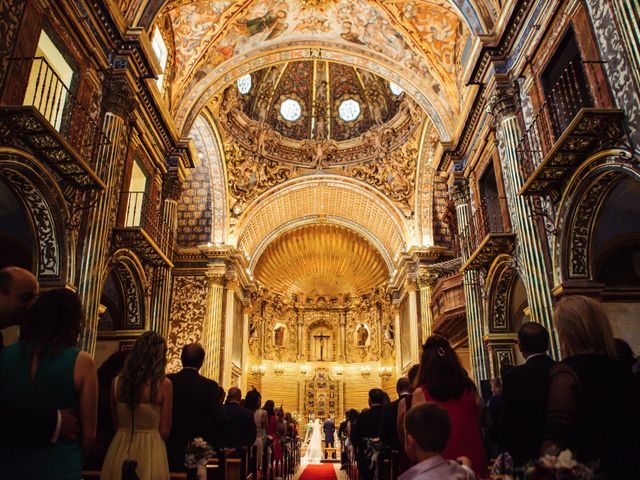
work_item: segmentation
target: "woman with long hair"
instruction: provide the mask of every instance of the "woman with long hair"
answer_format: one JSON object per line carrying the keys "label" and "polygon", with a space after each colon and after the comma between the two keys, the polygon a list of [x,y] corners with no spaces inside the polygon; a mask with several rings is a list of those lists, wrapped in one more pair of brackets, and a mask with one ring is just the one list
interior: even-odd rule
{"label": "woman with long hair", "polygon": [[80,434],[77,440],[59,439],[53,443],[41,444],[37,443],[7,442],[0,451],[1,478],[69,480],[80,480],[83,456],[87,455],[95,439],[96,427],[98,386],[95,364],[91,356],[76,347],[83,317],[81,301],[76,294],[66,289],[55,289],[41,295],[30,310],[21,330],[21,337],[19,342],[0,350],[0,403],[16,409],[72,409],[77,411],[80,424]]}
{"label": "woman with long hair", "polygon": [[468,457],[471,461],[473,469],[480,478],[485,478],[487,473],[487,465],[479,423],[480,399],[475,385],[462,366],[456,353],[452,348],[446,338],[436,335],[431,335],[424,344],[417,381],[412,400],[412,407],[428,402],[436,403],[447,410],[451,421],[451,432],[446,447],[442,453],[443,457],[448,460],[456,460],[460,457]]}
{"label": "woman with long hair", "polygon": [[136,473],[141,480],[168,480],[169,470],[166,448],[164,442],[169,437],[172,415],[172,384],[165,374],[167,348],[164,339],[156,332],[146,332],[137,339],[127,360],[123,373],[114,379],[111,398],[114,420],[117,430],[106,456],[100,479],[105,480],[120,480],[123,461],[128,459],[137,461]]}
{"label": "woman with long hair", "polygon": [[579,461],[588,463],[599,462],[603,479],[640,478],[640,464],[637,459],[640,448],[640,388],[637,381],[628,369],[621,366],[616,359],[615,343],[611,325],[605,311],[599,303],[588,297],[575,295],[563,298],[555,307],[554,322],[564,359],[552,368],[549,378],[549,391],[544,453],[555,453],[562,449],[569,448]]}

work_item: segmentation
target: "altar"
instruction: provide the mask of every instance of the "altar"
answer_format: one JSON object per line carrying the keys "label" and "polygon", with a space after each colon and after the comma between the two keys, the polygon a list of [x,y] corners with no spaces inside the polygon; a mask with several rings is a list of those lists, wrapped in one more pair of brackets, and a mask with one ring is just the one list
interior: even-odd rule
{"label": "altar", "polygon": [[335,421],[341,418],[343,413],[342,402],[341,382],[332,378],[327,368],[317,368],[311,380],[304,381],[304,415],[311,421],[317,418],[323,421],[331,417]]}

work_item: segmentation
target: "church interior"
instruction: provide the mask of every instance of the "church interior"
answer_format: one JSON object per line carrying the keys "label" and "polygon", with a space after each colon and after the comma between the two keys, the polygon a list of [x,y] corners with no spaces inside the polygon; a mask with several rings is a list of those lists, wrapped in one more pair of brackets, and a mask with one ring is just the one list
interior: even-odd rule
{"label": "church interior", "polygon": [[[114,352],[130,349],[143,332],[154,330],[167,341],[167,374],[180,371],[182,347],[198,341],[207,353],[200,373],[226,388],[255,389],[304,421],[344,417],[347,410],[367,408],[368,391],[376,386],[396,399],[396,380],[420,361],[423,342],[434,333],[446,337],[477,386],[499,376],[503,366],[523,363],[516,334],[523,322],[538,322],[550,331],[552,357],[562,358],[553,318],[554,304],[568,295],[585,295],[598,301],[608,314],[615,335],[640,354],[640,20],[637,4],[623,0],[157,0],[0,0],[0,268],[17,265],[36,274],[42,292],[63,287],[78,293],[85,317],[78,344],[100,365]],[[18,339],[18,326],[3,330],[6,346]]]}

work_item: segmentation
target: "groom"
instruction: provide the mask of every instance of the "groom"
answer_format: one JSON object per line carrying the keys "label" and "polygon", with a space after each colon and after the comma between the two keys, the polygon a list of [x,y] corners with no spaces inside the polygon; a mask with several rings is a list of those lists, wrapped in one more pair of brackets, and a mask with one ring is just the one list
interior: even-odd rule
{"label": "groom", "polygon": [[[334,431],[335,433],[335,425],[332,419],[330,417],[323,423],[323,429],[325,437],[325,449],[330,447],[335,449]],[[336,457],[334,449],[332,456],[334,460]]]}

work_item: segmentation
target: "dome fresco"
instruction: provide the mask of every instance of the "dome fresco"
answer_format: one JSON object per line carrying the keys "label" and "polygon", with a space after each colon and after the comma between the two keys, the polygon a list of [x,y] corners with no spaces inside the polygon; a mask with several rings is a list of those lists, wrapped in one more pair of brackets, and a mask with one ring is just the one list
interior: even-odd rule
{"label": "dome fresco", "polygon": [[388,122],[398,113],[403,94],[393,92],[388,81],[372,73],[338,63],[320,60],[305,60],[285,63],[265,68],[239,78],[236,83],[243,111],[248,117],[259,122],[265,122],[284,137],[295,140],[315,139],[343,141],[357,137],[373,127]]}

